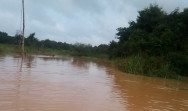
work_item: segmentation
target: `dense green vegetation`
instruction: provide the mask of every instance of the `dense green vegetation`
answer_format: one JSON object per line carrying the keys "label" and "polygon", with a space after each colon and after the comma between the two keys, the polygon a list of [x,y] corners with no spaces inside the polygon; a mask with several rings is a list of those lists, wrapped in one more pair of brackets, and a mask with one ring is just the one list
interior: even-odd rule
{"label": "dense green vegetation", "polygon": [[[119,69],[125,72],[150,76],[162,77],[167,78],[177,78],[180,76],[188,76],[188,13],[188,8],[184,9],[181,13],[177,8],[172,12],[168,14],[161,8],[157,5],[151,5],[145,9],[140,11],[136,21],[130,21],[128,27],[121,27],[117,29],[117,37],[118,41],[112,41],[108,44],[110,45],[102,44],[98,46],[93,46],[89,44],[75,43],[77,44],[71,44],[53,41],[48,39],[39,41],[35,36],[35,33],[30,34],[25,40],[26,52],[31,53],[54,54],[52,53],[61,54],[65,54],[78,56],[101,57],[109,57],[116,65]],[[19,52],[19,48],[21,43],[21,37],[18,33],[13,37],[4,32],[0,32],[0,53],[11,52]],[[7,45],[1,45],[5,43]]]}
{"label": "dense green vegetation", "polygon": [[150,5],[150,7],[143,9],[145,10],[140,11],[136,21],[132,21],[129,23],[129,27],[121,27],[117,29],[117,36],[118,42],[112,41],[109,46],[111,51],[110,52],[110,57],[115,59],[117,66],[122,70],[126,72],[146,75],[151,76],[165,77],[172,78],[177,78],[177,75],[188,76],[188,8],[181,12],[176,8],[172,13],[168,14],[161,9],[158,5]]}

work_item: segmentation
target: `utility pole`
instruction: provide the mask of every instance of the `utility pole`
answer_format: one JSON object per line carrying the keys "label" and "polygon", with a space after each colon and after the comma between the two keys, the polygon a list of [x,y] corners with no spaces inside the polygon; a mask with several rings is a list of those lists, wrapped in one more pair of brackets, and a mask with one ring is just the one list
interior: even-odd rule
{"label": "utility pole", "polygon": [[24,37],[25,25],[25,18],[24,5],[24,0],[22,0],[22,4],[23,16],[23,28],[22,32],[23,30],[22,35],[22,53],[24,53]]}

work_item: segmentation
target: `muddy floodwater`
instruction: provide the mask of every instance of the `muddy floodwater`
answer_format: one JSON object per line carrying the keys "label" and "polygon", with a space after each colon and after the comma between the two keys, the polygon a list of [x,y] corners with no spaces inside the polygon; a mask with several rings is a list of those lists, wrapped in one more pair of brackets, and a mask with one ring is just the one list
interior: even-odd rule
{"label": "muddy floodwater", "polygon": [[23,63],[21,64],[22,59],[18,56],[11,56],[0,56],[0,111],[188,111],[188,83],[175,80],[171,80],[141,76],[123,73],[115,69],[107,62],[100,60],[92,60],[84,58],[62,57],[36,56],[30,56],[23,59]]}

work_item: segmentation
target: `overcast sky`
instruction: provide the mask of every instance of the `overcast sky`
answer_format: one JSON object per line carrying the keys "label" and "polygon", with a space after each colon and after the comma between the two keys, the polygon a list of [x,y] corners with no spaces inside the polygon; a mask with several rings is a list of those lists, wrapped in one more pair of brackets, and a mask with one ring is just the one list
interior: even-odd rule
{"label": "overcast sky", "polygon": [[[179,7],[180,11],[181,11],[188,6],[188,0],[25,0],[26,25],[26,37],[31,33],[36,32],[36,37],[41,40],[48,39],[64,42],[70,43],[74,43],[78,42],[90,44],[95,45],[103,44],[104,43],[108,44],[110,41],[115,39],[115,35],[117,27],[124,27],[128,26],[128,22],[132,20],[136,20],[137,14],[138,16],[138,11],[143,9],[149,6],[149,4],[153,4],[155,3],[162,7],[167,12],[172,12],[175,8]],[[20,31],[21,23],[21,0],[0,0],[0,31],[6,32],[10,35],[15,35],[18,29]]]}

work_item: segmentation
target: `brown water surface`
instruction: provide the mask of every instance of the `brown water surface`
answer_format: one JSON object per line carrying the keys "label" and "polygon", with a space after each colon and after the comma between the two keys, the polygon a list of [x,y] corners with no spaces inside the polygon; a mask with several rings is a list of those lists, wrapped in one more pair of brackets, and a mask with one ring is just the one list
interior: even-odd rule
{"label": "brown water surface", "polygon": [[181,82],[176,80],[169,80],[156,78],[152,78],[127,74],[118,71],[113,68],[107,63],[103,61],[92,60],[80,58],[64,57],[54,57],[56,58],[45,56],[32,56],[24,58],[21,71],[20,73],[21,59],[19,56],[0,56],[0,111],[188,111],[188,83]]}

